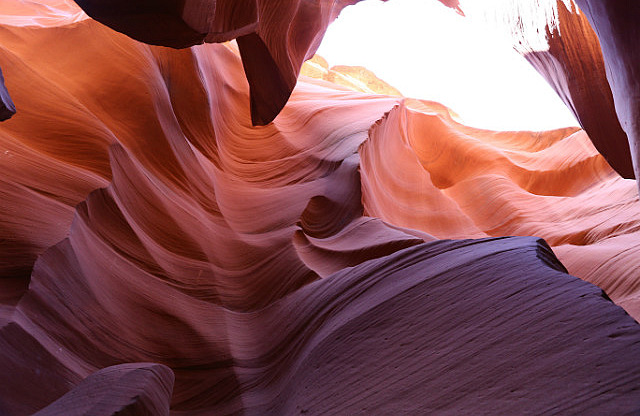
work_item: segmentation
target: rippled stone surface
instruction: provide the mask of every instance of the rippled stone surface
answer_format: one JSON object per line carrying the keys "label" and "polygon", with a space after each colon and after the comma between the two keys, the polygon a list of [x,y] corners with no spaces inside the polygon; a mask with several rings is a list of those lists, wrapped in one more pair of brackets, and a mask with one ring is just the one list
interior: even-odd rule
{"label": "rippled stone surface", "polygon": [[436,103],[389,94],[394,89],[363,69],[309,65],[299,80],[290,100],[271,124],[252,126],[250,88],[243,71],[243,55],[235,44],[206,44],[180,50],[143,44],[87,18],[72,2],[54,1],[45,6],[11,0],[0,5],[0,61],[19,112],[0,126],[0,411],[1,415],[48,414],[113,414],[119,411],[180,415],[217,414],[319,414],[424,413],[481,414],[570,412],[600,414],[633,413],[640,402],[640,343],[638,278],[640,218],[636,182],[619,177],[592,145],[584,131],[574,128],[543,132],[495,132],[465,127],[448,108]]}

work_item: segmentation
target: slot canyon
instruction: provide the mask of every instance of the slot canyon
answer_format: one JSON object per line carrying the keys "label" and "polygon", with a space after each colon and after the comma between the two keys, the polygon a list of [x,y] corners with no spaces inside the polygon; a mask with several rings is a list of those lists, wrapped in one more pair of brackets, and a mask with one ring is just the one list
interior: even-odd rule
{"label": "slot canyon", "polygon": [[[541,33],[549,47],[541,52],[524,42],[514,46],[553,88],[581,126],[539,131],[496,131],[467,125],[454,109],[423,97],[409,97],[367,68],[330,64],[316,52],[329,25],[352,0],[0,0],[0,385],[0,415],[419,415],[510,415],[533,414],[630,415],[640,413],[640,200],[640,3],[634,0],[540,0],[554,5],[553,21]],[[439,0],[448,12],[465,15],[464,1]],[[526,39],[523,18],[515,20],[514,29]],[[538,0],[509,1],[537,6]]]}

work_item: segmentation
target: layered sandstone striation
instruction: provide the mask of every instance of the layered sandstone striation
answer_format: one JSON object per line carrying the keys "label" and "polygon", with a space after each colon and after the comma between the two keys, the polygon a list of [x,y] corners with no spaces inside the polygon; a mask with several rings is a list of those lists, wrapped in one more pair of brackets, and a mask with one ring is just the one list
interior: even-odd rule
{"label": "layered sandstone striation", "polygon": [[77,0],[78,4],[93,18],[138,40],[151,44],[182,48],[204,43],[229,41],[237,38],[244,69],[251,91],[251,114],[254,125],[265,125],[272,121],[284,106],[293,90],[302,63],[314,54],[329,23],[334,20],[342,9],[359,0],[346,0],[326,1],[322,0],[306,1],[234,0],[141,1],[117,0],[112,1],[94,0]]}
{"label": "layered sandstone striation", "polygon": [[[255,96],[242,43],[206,44],[179,49],[143,44],[87,18],[72,2],[52,1],[47,6],[12,0],[0,4],[0,61],[18,112],[0,127],[0,413],[9,415],[130,414],[396,414],[409,413],[494,414],[567,412],[600,414],[637,413],[640,400],[640,325],[639,259],[640,207],[635,181],[621,178],[591,144],[585,131],[573,128],[542,132],[495,132],[466,127],[443,105],[389,94],[395,90],[364,69],[326,66],[319,57],[299,80],[286,105],[272,123],[255,127]],[[202,14],[180,13],[185,25]],[[243,27],[237,20],[217,22]]]}
{"label": "layered sandstone striation", "polygon": [[98,415],[145,415],[168,416],[170,412],[170,402],[174,378],[172,371],[167,367],[159,364],[149,363],[127,363],[104,368],[86,378],[66,394],[44,409],[36,413],[35,416],[54,416],[59,415],[78,416],[91,414]]}
{"label": "layered sandstone striation", "polygon": [[397,225],[424,231],[438,238],[460,238],[511,235],[535,235],[545,239],[571,274],[598,285],[637,319],[640,315],[639,269],[640,265],[640,208],[635,181],[621,178],[596,150],[583,130],[568,128],[544,132],[496,132],[467,127],[454,120],[446,107],[433,102],[406,99],[371,128],[368,141],[360,148],[364,213]]}

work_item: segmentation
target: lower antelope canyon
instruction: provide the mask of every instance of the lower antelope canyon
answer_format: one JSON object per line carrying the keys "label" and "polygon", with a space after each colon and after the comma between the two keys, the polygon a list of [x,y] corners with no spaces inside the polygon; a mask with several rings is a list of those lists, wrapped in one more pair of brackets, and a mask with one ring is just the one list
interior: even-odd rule
{"label": "lower antelope canyon", "polygon": [[[543,52],[522,41],[515,48],[551,85],[581,125],[546,131],[493,131],[468,126],[454,110],[423,97],[408,97],[364,67],[332,65],[315,53],[329,25],[353,0],[0,0],[0,373],[0,415],[76,416],[155,415],[627,415],[640,414],[640,206],[637,177],[640,173],[640,3],[630,0],[500,0],[519,38],[531,35],[524,22],[536,7],[551,7],[547,26],[536,31],[549,45]],[[439,0],[445,10],[465,16],[465,1]]]}

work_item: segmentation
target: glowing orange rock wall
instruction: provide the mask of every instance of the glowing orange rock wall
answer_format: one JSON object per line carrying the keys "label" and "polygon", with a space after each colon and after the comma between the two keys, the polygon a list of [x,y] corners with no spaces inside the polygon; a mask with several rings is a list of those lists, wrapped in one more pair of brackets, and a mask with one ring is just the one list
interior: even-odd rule
{"label": "glowing orange rock wall", "polygon": [[367,214],[404,227],[422,230],[438,238],[462,238],[511,235],[534,235],[544,238],[572,274],[600,286],[620,305],[637,318],[640,314],[639,270],[640,266],[640,208],[635,181],[620,178],[591,144],[584,131],[572,128],[543,132],[496,132],[467,127],[453,120],[445,107],[436,103],[414,100],[405,100],[372,128],[369,139],[360,149],[364,207]]}

